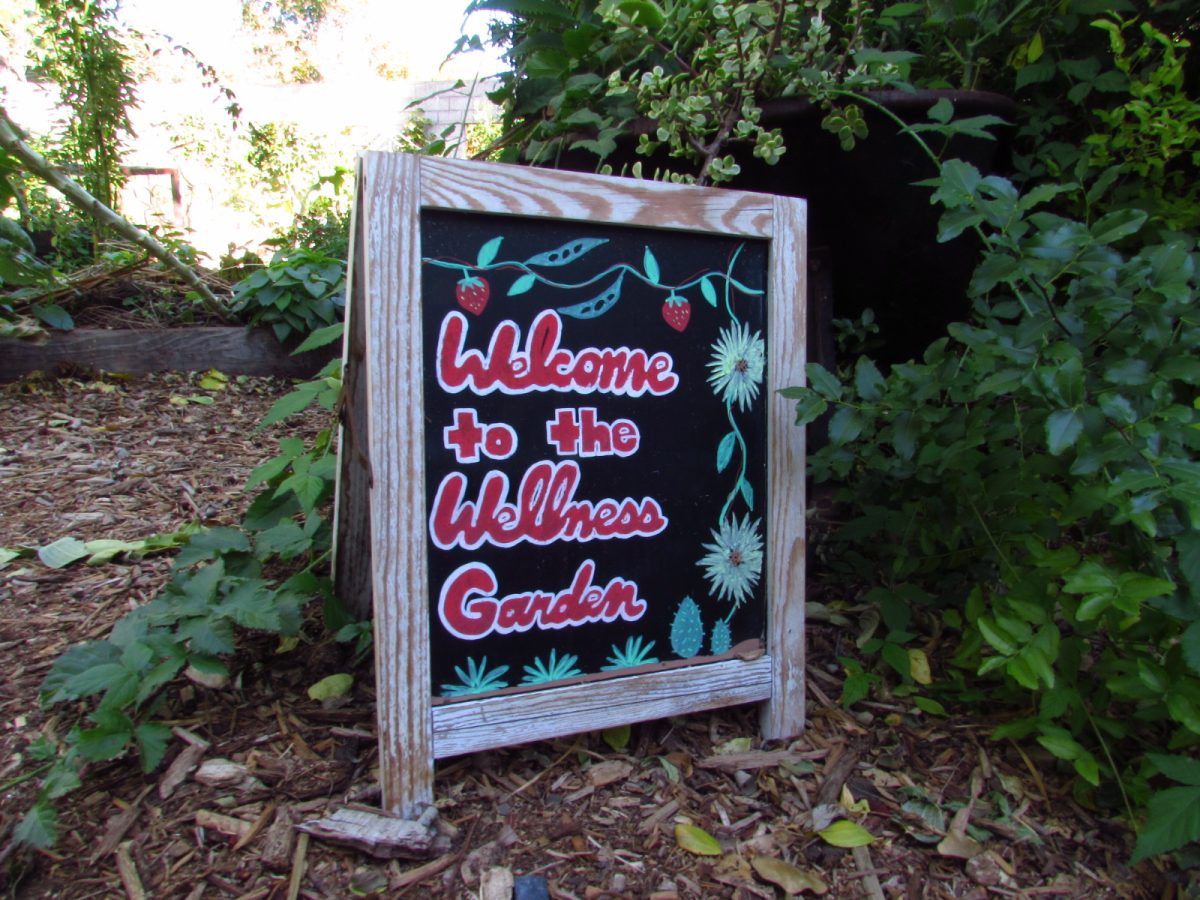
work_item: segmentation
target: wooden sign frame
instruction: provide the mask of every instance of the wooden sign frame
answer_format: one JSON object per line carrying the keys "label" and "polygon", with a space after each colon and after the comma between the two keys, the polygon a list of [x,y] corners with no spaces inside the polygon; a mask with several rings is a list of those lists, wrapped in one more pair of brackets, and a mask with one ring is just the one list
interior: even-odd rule
{"label": "wooden sign frame", "polygon": [[[351,260],[349,316],[346,338],[345,400],[337,497],[335,580],[340,595],[358,614],[366,614],[373,599],[381,785],[385,812],[412,819],[433,799],[434,760],[500,746],[762,700],[761,734],[768,739],[796,736],[804,727],[805,431],[793,424],[794,409],[778,389],[805,383],[806,203],[800,199],[504,165],[372,152],[360,157]],[[421,217],[423,210],[442,210],[765,239],[769,244],[767,268],[767,471],[766,652],[756,658],[737,658],[439,705],[432,704],[429,650],[430,620],[424,442],[422,337]]]}

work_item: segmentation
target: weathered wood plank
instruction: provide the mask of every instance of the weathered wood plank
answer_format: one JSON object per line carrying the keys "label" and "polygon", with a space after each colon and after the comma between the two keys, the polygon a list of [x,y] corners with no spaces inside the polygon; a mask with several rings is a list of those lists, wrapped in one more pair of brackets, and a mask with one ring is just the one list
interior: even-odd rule
{"label": "weathered wood plank", "polygon": [[432,709],[434,756],[441,758],[503,746],[767,699],[771,695],[774,660],[768,655],[752,661],[734,660],[628,676],[537,691],[437,706]]}
{"label": "weathered wood plank", "polygon": [[53,334],[43,343],[15,340],[0,340],[0,381],[10,381],[37,370],[53,373],[61,366],[85,366],[107,371],[140,374],[164,371],[200,371],[216,369],[227,374],[270,375],[299,378],[312,376],[339,352],[337,347],[323,348],[293,357],[268,330],[237,327],[198,327],[161,329],[129,329],[115,330],[80,328],[70,332]]}
{"label": "weathered wood plank", "polygon": [[378,858],[388,859],[401,858],[421,858],[429,856],[435,833],[429,826],[420,822],[394,818],[365,810],[342,808],[323,818],[302,823],[296,826],[297,830],[324,841],[352,847]]}
{"label": "weathered wood plank", "polygon": [[363,159],[363,231],[366,242],[364,330],[371,343],[365,362],[367,441],[372,476],[370,490],[371,561],[374,608],[381,784],[385,812],[414,819],[433,798],[433,766],[430,707],[429,628],[425,519],[422,357],[420,312],[419,157],[368,152]]}
{"label": "weathered wood plank", "polygon": [[635,226],[711,232],[752,237],[770,237],[775,222],[772,214],[774,198],[768,195],[692,187],[659,182],[554,171],[521,166],[479,162],[466,166],[453,161],[427,158],[422,161],[422,204],[426,207],[531,216],[543,216]]}
{"label": "weathered wood plank", "polygon": [[772,696],[762,709],[761,726],[764,739],[780,739],[798,735],[804,729],[805,661],[805,430],[794,425],[794,403],[778,394],[785,387],[805,384],[806,341],[807,211],[806,201],[776,196],[774,238],[771,248],[769,281],[770,315],[766,395],[768,402],[768,489],[769,493],[766,588],[769,605],[767,647],[774,661]]}
{"label": "weathered wood plank", "polygon": [[[366,355],[364,265],[365,239],[362,231],[361,200],[355,204],[351,229],[351,244],[347,277],[348,293],[343,351],[343,393],[338,441],[339,454],[333,529],[335,536],[332,563],[335,592],[353,616],[364,620],[372,617],[370,514],[370,491],[371,475],[367,442],[367,408],[365,365]],[[362,184],[361,163],[357,183]]]}

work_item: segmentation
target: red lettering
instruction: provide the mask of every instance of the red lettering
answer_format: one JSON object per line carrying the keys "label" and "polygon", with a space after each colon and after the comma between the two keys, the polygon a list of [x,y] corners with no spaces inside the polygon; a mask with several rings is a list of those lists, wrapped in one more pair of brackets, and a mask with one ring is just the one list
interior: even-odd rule
{"label": "red lettering", "polygon": [[576,353],[559,347],[563,321],[554,310],[543,310],[533,321],[522,350],[517,350],[521,336],[520,326],[510,320],[503,320],[492,333],[486,353],[465,347],[468,325],[466,317],[454,310],[442,319],[436,354],[438,384],[449,393],[467,390],[482,396],[497,391],[511,395],[549,391],[587,393],[593,392],[638,397],[648,392],[657,397],[674,391],[679,382],[670,354],[661,351],[650,355],[643,349],[586,347]]}
{"label": "red lettering", "polygon": [[504,472],[490,469],[483,478],[474,501],[467,498],[467,476],[453,471],[442,479],[435,494],[428,524],[431,541],[440,549],[475,549],[485,543],[508,548],[522,541],[542,546],[557,541],[579,541],[649,537],[662,533],[670,522],[654,498],[589,501],[574,498],[580,479],[580,465],[573,461],[557,462],[541,461],[526,469],[513,501],[509,499],[510,481]]}
{"label": "red lettering", "polygon": [[595,562],[589,559],[580,564],[569,587],[556,594],[534,591],[497,597],[498,582],[493,570],[485,564],[477,562],[468,563],[455,570],[443,585],[439,596],[438,615],[444,627],[455,637],[466,640],[476,640],[493,633],[501,634],[579,626],[597,622],[638,621],[648,609],[646,601],[639,597],[637,584],[617,576],[603,586],[594,584]]}

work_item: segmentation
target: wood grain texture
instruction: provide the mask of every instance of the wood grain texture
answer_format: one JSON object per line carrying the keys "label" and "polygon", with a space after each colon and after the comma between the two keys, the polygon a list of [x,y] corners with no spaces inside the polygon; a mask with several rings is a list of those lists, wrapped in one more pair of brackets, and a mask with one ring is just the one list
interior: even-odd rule
{"label": "wood grain texture", "polygon": [[370,512],[381,783],[385,812],[414,819],[433,798],[433,744],[430,731],[429,610],[427,602],[423,432],[423,389],[420,310],[419,157],[368,152],[363,159],[363,229],[366,241],[365,308],[368,454],[373,475],[370,492]]}
{"label": "wood grain texture", "polygon": [[512,215],[539,216],[640,227],[675,229],[764,238],[771,237],[773,198],[769,195],[687,186],[625,178],[617,178],[493,163],[465,163],[458,161],[427,158],[422,161],[422,205],[434,208]]}
{"label": "wood grain texture", "polygon": [[732,660],[480,700],[459,702],[433,707],[434,756],[441,758],[492,748],[762,700],[770,696],[774,664],[769,655],[752,661]]}
{"label": "wood grain texture", "polygon": [[806,348],[806,257],[807,207],[803,200],[776,196],[774,236],[770,255],[767,389],[768,413],[768,548],[767,595],[769,604],[767,646],[774,662],[772,695],[762,712],[761,729],[765,739],[782,739],[800,734],[804,729],[805,659],[804,621],[805,609],[805,430],[794,425],[794,404],[777,393],[784,387],[804,384]]}
{"label": "wood grain texture", "polygon": [[322,348],[293,358],[269,330],[227,327],[186,327],[162,329],[78,329],[65,333],[53,333],[43,344],[20,340],[0,340],[0,382],[14,380],[37,369],[52,373],[60,366],[84,366],[112,372],[139,374],[164,371],[203,371],[214,369],[229,374],[311,377],[336,354],[336,348]]}
{"label": "wood grain texture", "polygon": [[[353,214],[347,283],[349,287],[343,346],[343,392],[338,440],[338,470],[335,491],[334,529],[335,539],[332,563],[335,592],[352,615],[361,620],[372,616],[370,490],[371,477],[367,441],[367,408],[365,364],[367,350],[365,327],[365,237],[362,232],[361,193]],[[355,181],[362,186],[361,164]]]}

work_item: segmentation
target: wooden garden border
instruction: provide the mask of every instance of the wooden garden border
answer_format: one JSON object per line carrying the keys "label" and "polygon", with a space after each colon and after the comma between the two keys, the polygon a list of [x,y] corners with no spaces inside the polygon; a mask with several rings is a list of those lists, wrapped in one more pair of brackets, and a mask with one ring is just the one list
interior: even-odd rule
{"label": "wooden garden border", "polygon": [[[804,726],[804,430],[793,425],[793,405],[777,393],[780,388],[805,383],[806,204],[800,199],[511,166],[372,152],[360,158],[346,353],[347,415],[343,429],[337,520],[336,580],[344,600],[361,611],[366,597],[373,597],[381,779],[384,811],[411,819],[433,799],[434,759],[483,749],[747,702],[763,701],[762,736],[769,739],[797,736]],[[766,654],[752,660],[734,659],[436,706],[431,703],[422,364],[420,215],[425,209],[521,216],[769,239],[767,338],[768,500],[766,596],[767,603]]]}

